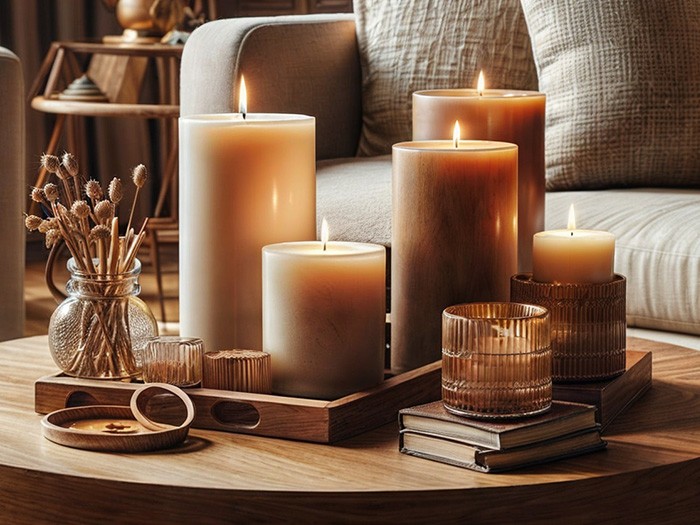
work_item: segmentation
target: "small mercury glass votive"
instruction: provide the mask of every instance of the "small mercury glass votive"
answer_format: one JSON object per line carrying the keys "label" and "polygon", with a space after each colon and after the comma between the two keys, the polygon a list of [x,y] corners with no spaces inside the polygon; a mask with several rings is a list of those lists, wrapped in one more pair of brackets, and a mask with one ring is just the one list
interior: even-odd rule
{"label": "small mercury glass votive", "polygon": [[447,410],[458,415],[477,418],[510,418],[534,415],[547,411],[552,403],[552,382],[549,314],[546,309],[532,305],[512,303],[471,303],[452,306],[444,310],[442,318],[442,396],[444,405]]}
{"label": "small mercury glass votive", "polygon": [[610,379],[623,373],[626,365],[626,278],[616,273],[610,283],[551,283],[534,281],[531,274],[518,274],[511,277],[511,300],[539,305],[549,310],[551,318],[553,367],[553,379],[555,383],[598,381]]}
{"label": "small mercury glass votive", "polygon": [[192,337],[166,336],[157,336],[148,341],[143,351],[143,380],[147,383],[165,383],[181,387],[189,387],[198,385],[202,379],[202,358],[204,351],[204,345],[201,339]]}

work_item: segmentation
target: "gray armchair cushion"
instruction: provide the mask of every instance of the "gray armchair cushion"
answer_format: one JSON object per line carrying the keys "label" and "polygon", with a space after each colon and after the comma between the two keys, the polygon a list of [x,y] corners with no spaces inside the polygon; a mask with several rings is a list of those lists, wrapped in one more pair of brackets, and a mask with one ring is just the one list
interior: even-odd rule
{"label": "gray armchair cushion", "polygon": [[208,23],[195,30],[186,43],[183,54],[181,72],[181,115],[237,112],[238,89],[241,75],[245,76],[248,95],[248,111],[254,113],[299,113],[317,117],[317,157],[322,159],[355,155],[360,129],[360,68],[353,15],[339,14],[226,19]]}

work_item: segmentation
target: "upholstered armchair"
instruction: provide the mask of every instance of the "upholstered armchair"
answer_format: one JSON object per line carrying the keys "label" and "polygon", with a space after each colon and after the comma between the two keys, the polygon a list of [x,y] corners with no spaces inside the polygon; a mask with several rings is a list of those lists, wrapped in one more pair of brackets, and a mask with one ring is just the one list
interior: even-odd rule
{"label": "upholstered armchair", "polygon": [[25,314],[23,292],[24,294],[25,231],[22,219],[27,194],[25,190],[25,154],[24,93],[22,71],[19,59],[7,49],[0,48],[0,112],[2,119],[0,130],[0,241],[2,252],[0,259],[0,340],[22,337],[23,333]]}

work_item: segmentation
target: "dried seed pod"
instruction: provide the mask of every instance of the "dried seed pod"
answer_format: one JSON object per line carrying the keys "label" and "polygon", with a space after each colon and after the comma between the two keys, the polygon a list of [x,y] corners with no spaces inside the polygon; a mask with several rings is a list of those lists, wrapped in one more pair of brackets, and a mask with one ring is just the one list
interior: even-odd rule
{"label": "dried seed pod", "polygon": [[51,173],[58,173],[60,166],[60,161],[57,156],[53,155],[43,154],[41,158],[41,164],[44,169]]}
{"label": "dried seed pod", "polygon": [[90,240],[108,239],[112,235],[109,227],[105,225],[98,225],[93,227],[89,234]]}
{"label": "dried seed pod", "polygon": [[30,231],[34,231],[39,229],[43,221],[41,218],[35,215],[27,215],[25,218],[25,224],[26,228]]}
{"label": "dried seed pod", "polygon": [[78,162],[74,155],[68,152],[65,152],[62,158],[62,166],[70,177],[76,177],[79,171],[79,167]]}
{"label": "dried seed pod", "polygon": [[33,187],[35,188],[32,188],[31,193],[30,193],[32,201],[39,203],[43,203],[45,199],[45,197],[44,193],[42,189],[37,187]]}
{"label": "dried seed pod", "polygon": [[70,175],[65,168],[62,165],[58,167],[58,172],[57,170],[56,174],[61,180],[65,180],[71,177]]}
{"label": "dried seed pod", "polygon": [[87,202],[83,200],[74,201],[74,202],[71,208],[71,211],[77,218],[82,219],[89,217],[90,208]]}
{"label": "dried seed pod", "polygon": [[89,180],[85,185],[85,191],[87,196],[95,202],[103,199],[104,195],[103,191],[98,181],[94,180]]}
{"label": "dried seed pod", "polygon": [[46,232],[45,242],[46,248],[51,248],[61,239],[61,235],[58,229],[51,229]]}
{"label": "dried seed pod", "polygon": [[108,192],[110,200],[116,205],[122,200],[123,196],[123,192],[121,180],[115,177],[110,183],[108,188]]}
{"label": "dried seed pod", "polygon": [[115,209],[114,204],[106,200],[103,200],[95,204],[94,208],[94,212],[96,217],[100,223],[103,223],[111,220],[114,214]]}
{"label": "dried seed pod", "polygon": [[59,189],[55,184],[51,183],[47,183],[43,189],[44,194],[49,202],[56,202],[59,198]]}
{"label": "dried seed pod", "polygon": [[147,177],[147,172],[146,167],[142,164],[140,164],[133,169],[132,174],[132,179],[135,185],[139,189],[143,187],[146,181]]}
{"label": "dried seed pod", "polygon": [[43,234],[47,234],[50,230],[58,228],[58,220],[54,218],[50,218],[52,219],[47,219],[42,221],[38,228],[38,231]]}

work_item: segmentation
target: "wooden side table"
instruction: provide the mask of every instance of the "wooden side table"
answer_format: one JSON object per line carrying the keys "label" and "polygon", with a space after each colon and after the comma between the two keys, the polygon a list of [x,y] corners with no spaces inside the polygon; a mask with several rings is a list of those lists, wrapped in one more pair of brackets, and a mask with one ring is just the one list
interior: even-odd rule
{"label": "wooden side table", "polygon": [[142,523],[149,520],[165,523],[283,522],[296,523],[477,523],[481,524],[586,523],[685,524],[698,523],[700,495],[700,352],[675,346],[629,338],[628,348],[653,352],[653,388],[610,425],[603,436],[610,444],[604,451],[502,474],[483,474],[401,454],[398,450],[398,434],[396,422],[332,446],[193,429],[182,448],[143,454],[110,454],[71,449],[50,442],[41,436],[40,416],[33,412],[33,380],[55,371],[44,336],[0,343],[0,510],[8,523],[93,523],[97,522]]}
{"label": "wooden side table", "polygon": [[[65,130],[68,147],[81,158],[78,133],[79,119],[86,117],[122,117],[144,119],[159,119],[163,122],[161,148],[164,152],[163,173],[156,203],[151,215],[155,220],[149,234],[151,245],[150,255],[155,269],[162,321],[166,321],[161,268],[159,258],[159,235],[176,235],[178,227],[176,190],[178,163],[179,65],[183,49],[182,45],[81,42],[53,42],[29,93],[31,107],[38,111],[58,115],[48,144],[45,150],[46,154],[56,154],[61,135]],[[78,59],[82,54],[90,57],[87,73],[108,98],[105,102],[60,99],[59,95],[70,82],[84,74]],[[158,74],[158,103],[139,103],[140,86],[149,60],[154,61]],[[34,186],[43,186],[48,173],[41,167]],[[30,200],[28,209],[32,209],[33,204]]]}

